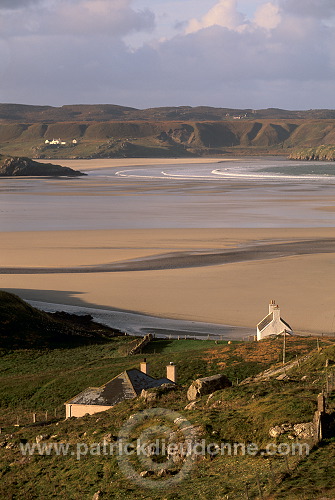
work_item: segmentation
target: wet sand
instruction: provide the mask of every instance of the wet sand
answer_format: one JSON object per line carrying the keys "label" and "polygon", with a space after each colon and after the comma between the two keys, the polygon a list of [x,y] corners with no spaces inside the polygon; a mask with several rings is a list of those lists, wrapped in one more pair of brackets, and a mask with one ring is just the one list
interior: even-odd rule
{"label": "wet sand", "polygon": [[[11,232],[3,233],[0,244],[1,266],[6,274],[0,274],[0,289],[14,290],[25,299],[93,307],[113,308],[172,318],[249,327],[253,328],[267,313],[269,299],[274,299],[281,305],[283,318],[297,331],[315,333],[333,333],[335,326],[334,285],[335,271],[335,228],[272,229],[224,229],[150,229],[136,230]],[[113,272],[104,266],[116,265],[124,261],[123,271],[114,267]],[[18,274],[14,268],[25,269],[25,274]],[[140,263],[142,270],[136,268]],[[131,259],[136,262],[124,262]]]}
{"label": "wet sand", "polygon": [[[50,160],[53,163],[57,163],[63,166],[68,166],[76,170],[94,170],[117,167],[125,168],[126,167],[147,166],[162,165],[183,165],[192,164],[215,163],[227,161],[233,161],[238,160],[235,158],[210,157],[212,158],[126,158],[112,159],[74,160],[70,159]],[[43,163],[46,160],[35,160]]]}

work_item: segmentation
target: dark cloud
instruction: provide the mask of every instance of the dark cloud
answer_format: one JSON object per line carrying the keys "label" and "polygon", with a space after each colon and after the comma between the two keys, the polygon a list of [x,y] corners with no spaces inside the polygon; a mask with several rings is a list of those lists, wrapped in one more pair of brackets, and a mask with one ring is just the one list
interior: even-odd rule
{"label": "dark cloud", "polygon": [[[28,10],[16,9],[2,16],[0,10],[0,38],[10,38],[18,35],[27,36],[34,34],[48,36],[73,36],[92,37],[104,34],[109,37],[118,38],[137,32],[146,31],[151,32],[155,25],[155,15],[149,10],[136,11],[131,7],[132,0],[58,0],[54,2],[44,2],[40,8]],[[104,45],[100,50],[105,50]]]}
{"label": "dark cloud", "polygon": [[[60,105],[67,103],[92,103],[107,102],[143,108],[152,106],[205,104],[214,106],[306,108],[333,107],[335,67],[334,30],[324,29],[322,16],[307,16],[303,6],[315,7],[317,3],[310,0],[282,0],[278,21],[267,26],[251,22],[242,29],[212,26],[187,34],[181,34],[165,41],[157,41],[132,51],[123,40],[128,33],[146,31],[153,27],[153,13],[134,11],[132,0],[58,0],[52,9],[33,9],[24,12],[14,11],[3,17],[4,23],[0,30],[3,39],[0,43],[0,58],[2,62],[0,88],[2,101]],[[320,0],[321,8],[330,15],[333,1]],[[304,14],[293,12],[293,6],[299,4]]]}
{"label": "dark cloud", "polygon": [[335,0],[281,0],[280,3],[281,6],[286,12],[294,14],[300,17],[310,17],[322,19],[326,19],[330,16],[335,15]]}
{"label": "dark cloud", "polygon": [[0,9],[7,9],[14,10],[19,8],[26,7],[31,4],[35,4],[40,3],[41,0],[0,0]]}

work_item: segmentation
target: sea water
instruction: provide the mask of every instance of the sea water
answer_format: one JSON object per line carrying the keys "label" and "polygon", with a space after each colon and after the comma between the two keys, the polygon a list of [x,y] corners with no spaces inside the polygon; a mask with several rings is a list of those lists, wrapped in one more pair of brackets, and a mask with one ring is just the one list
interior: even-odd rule
{"label": "sea water", "polygon": [[79,178],[1,178],[0,183],[0,231],[6,231],[163,228],[278,227],[325,227],[334,225],[334,213],[326,209],[335,205],[335,164],[330,162],[298,162],[282,159],[253,158],[212,163],[135,167],[113,168],[89,170],[89,166],[94,160],[82,162],[88,176]]}

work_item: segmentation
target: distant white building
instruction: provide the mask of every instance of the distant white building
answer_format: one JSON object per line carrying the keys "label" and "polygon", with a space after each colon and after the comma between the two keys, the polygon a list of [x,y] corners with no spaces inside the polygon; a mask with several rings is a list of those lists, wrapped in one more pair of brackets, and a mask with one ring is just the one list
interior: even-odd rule
{"label": "distant white building", "polygon": [[45,142],[45,144],[56,145],[66,145],[66,142],[65,141],[61,141],[60,137],[59,139],[54,139],[50,140],[46,139]]}
{"label": "distant white building", "polygon": [[282,319],[280,315],[280,309],[278,305],[276,305],[275,301],[271,300],[269,307],[269,313],[261,322],[257,324],[257,341],[269,336],[273,336],[280,335],[285,333],[291,335],[293,334],[293,331],[289,324]]}

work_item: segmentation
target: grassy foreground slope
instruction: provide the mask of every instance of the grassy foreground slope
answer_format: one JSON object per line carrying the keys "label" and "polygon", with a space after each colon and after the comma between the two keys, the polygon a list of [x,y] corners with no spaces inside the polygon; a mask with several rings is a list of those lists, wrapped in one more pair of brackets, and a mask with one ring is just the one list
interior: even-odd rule
{"label": "grassy foreground slope", "polygon": [[[95,493],[100,492],[97,498],[131,499],[199,499],[246,498],[259,498],[261,488],[263,498],[317,499],[334,494],[334,473],[329,466],[329,461],[335,454],[333,440],[328,438],[321,446],[313,448],[309,457],[289,456],[287,460],[283,456],[237,455],[200,456],[193,464],[188,479],[156,490],[134,484],[119,466],[116,455],[99,453],[97,445],[103,443],[115,443],[119,430],[132,414],[156,407],[178,412],[196,428],[200,439],[204,439],[206,443],[257,443],[261,450],[270,441],[269,428],[288,422],[292,424],[311,421],[316,407],[316,397],[324,385],[326,359],[329,366],[335,361],[335,346],[330,339],[319,340],[320,351],[316,349],[316,338],[287,338],[287,360],[301,359],[283,378],[239,384],[246,378],[257,374],[271,365],[281,366],[282,340],[265,340],[259,343],[234,343],[186,340],[156,340],[149,344],[144,353],[150,364],[151,374],[155,377],[164,376],[166,364],[172,361],[177,365],[179,386],[176,391],[160,394],[157,401],[147,402],[141,398],[122,403],[105,412],[81,418],[64,420],[64,402],[88,386],[99,386],[125,369],[138,367],[143,355],[127,356],[128,348],[133,339],[125,337],[113,337],[108,342],[67,348],[51,349],[41,345],[40,349],[0,349],[0,412],[2,432],[0,436],[0,497],[6,499],[22,498],[33,499],[57,498],[78,499],[92,499]],[[234,383],[232,387],[199,398],[191,409],[185,409],[187,388],[193,379],[222,372]],[[45,444],[67,444],[70,451],[66,454],[22,454],[19,446],[40,441]],[[77,458],[78,444],[90,452]],[[142,426],[159,425],[160,420],[155,418]],[[28,314],[22,303],[18,309],[18,314]],[[37,422],[32,424],[32,412],[37,413]],[[145,470],[145,466],[139,464],[139,471]],[[281,440],[291,443],[286,435]]]}

